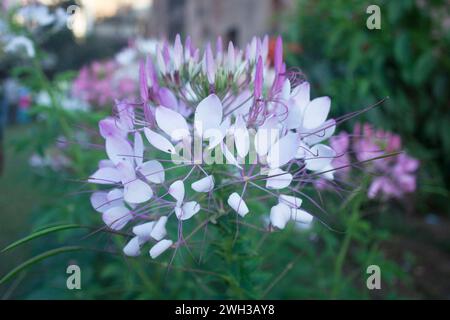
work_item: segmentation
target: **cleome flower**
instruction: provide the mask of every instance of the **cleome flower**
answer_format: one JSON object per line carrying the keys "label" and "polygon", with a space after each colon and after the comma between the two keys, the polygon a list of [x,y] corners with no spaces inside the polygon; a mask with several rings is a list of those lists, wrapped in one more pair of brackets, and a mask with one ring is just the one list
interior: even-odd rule
{"label": "cleome flower", "polygon": [[[362,125],[358,123],[355,126],[352,134],[343,131],[339,134],[330,138],[330,144],[337,154],[331,163],[331,167],[340,169],[337,174],[337,180],[341,180],[345,183],[351,182],[351,164],[352,160],[350,155],[354,153],[355,160],[361,162],[371,161],[365,168],[373,177],[368,188],[368,199],[381,198],[382,200],[395,199],[400,199],[416,190],[416,177],[420,162],[408,154],[403,152],[393,157],[387,157],[388,153],[393,153],[400,152],[402,148],[402,144],[400,136],[391,132],[373,128],[370,124],[366,123]],[[324,179],[315,180],[316,187],[322,189],[331,187],[330,182]]]}
{"label": "cleome flower", "polygon": [[[234,213],[242,218],[264,212],[251,212],[254,195],[266,196],[278,202],[266,213],[270,218],[269,230],[284,229],[290,221],[310,224],[314,217],[302,208],[302,188],[314,181],[312,177],[333,180],[331,164],[337,153],[325,143],[334,134],[336,122],[328,117],[331,105],[330,97],[310,98],[310,83],[300,81],[287,71],[283,58],[281,37],[277,39],[273,63],[268,56],[268,37],[261,39],[255,38],[241,51],[231,41],[225,50],[219,37],[214,49],[208,43],[203,51],[193,46],[189,38],[183,43],[178,35],[173,45],[158,42],[155,52],[139,65],[140,97],[134,101],[117,101],[114,115],[99,122],[100,134],[104,140],[107,159],[100,161],[98,170],[89,177],[88,182],[104,186],[111,186],[111,190],[95,191],[91,197],[92,206],[100,212],[107,227],[118,230],[130,227],[134,235],[122,251],[129,256],[138,256],[143,246],[151,242],[150,257],[155,258],[170,248],[178,248],[186,243],[182,227],[184,223],[194,223],[202,217],[215,219],[224,214]],[[178,223],[178,239],[170,240],[166,230],[166,223]]]}

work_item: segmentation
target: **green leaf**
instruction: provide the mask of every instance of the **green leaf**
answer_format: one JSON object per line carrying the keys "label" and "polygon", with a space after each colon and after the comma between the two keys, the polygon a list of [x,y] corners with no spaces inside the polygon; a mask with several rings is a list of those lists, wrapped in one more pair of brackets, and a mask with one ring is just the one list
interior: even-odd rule
{"label": "green leaf", "polygon": [[0,285],[4,284],[6,282],[19,273],[29,267],[45,259],[58,254],[62,253],[76,251],[84,249],[82,248],[84,247],[74,246],[66,246],[68,247],[63,247],[51,250],[48,251],[34,257],[26,261],[15,268],[3,277],[0,280]]}
{"label": "green leaf", "polygon": [[9,245],[0,252],[3,253],[12,249],[20,245],[30,241],[36,238],[38,238],[46,235],[52,233],[64,230],[78,228],[82,228],[84,227],[76,224],[63,224],[65,225],[60,225],[56,226],[48,227],[35,232]]}

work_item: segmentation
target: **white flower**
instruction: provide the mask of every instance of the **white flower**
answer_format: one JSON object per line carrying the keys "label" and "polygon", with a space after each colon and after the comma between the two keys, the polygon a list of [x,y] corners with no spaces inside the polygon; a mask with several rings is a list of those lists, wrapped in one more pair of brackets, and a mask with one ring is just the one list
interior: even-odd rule
{"label": "white flower", "polygon": [[35,51],[33,43],[30,39],[24,36],[16,36],[9,40],[8,44],[4,47],[5,52],[10,53],[17,53],[23,51],[21,50],[25,51],[26,55],[32,59],[35,55]]}
{"label": "white flower", "polygon": [[287,223],[292,220],[298,223],[309,224],[311,223],[313,219],[312,215],[305,211],[301,209],[299,209],[302,203],[301,199],[293,196],[285,195],[280,195],[279,199],[279,203],[271,208],[270,214],[270,218],[271,224],[275,227],[279,229],[284,229]]}
{"label": "white flower", "polygon": [[175,211],[176,215],[179,220],[188,220],[193,216],[200,211],[200,205],[194,201],[184,202],[185,191],[184,184],[182,180],[178,180],[171,184],[169,188],[169,194],[176,199],[176,204]]}

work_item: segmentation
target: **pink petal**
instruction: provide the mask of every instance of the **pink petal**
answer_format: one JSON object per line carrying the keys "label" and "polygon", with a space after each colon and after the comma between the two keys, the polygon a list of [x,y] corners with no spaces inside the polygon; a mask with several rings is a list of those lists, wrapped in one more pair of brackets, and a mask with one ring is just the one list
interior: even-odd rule
{"label": "pink petal", "polygon": [[178,108],[178,102],[176,97],[170,89],[163,87],[159,89],[158,94],[160,102],[160,106],[161,105],[167,108],[175,110]]}

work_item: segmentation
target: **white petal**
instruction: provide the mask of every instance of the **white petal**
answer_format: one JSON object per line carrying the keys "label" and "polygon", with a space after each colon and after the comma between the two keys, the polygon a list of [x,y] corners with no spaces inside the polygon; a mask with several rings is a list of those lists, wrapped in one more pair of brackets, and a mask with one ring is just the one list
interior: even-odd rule
{"label": "white petal", "polygon": [[227,164],[231,164],[236,166],[241,169],[243,169],[242,168],[237,161],[226,145],[225,143],[221,143],[221,150],[224,156],[225,156],[226,162]]}
{"label": "white petal", "polygon": [[331,180],[330,181],[334,180],[334,173],[335,171],[332,165],[331,164],[326,166],[319,171],[323,172],[321,171],[325,172],[321,174],[320,177],[322,177],[327,180]]}
{"label": "white petal", "polygon": [[214,177],[210,175],[210,176],[205,177],[191,184],[192,189],[196,191],[197,192],[210,192],[214,187]]}
{"label": "white petal", "polygon": [[156,223],[153,228],[150,234],[150,236],[154,239],[158,241],[162,239],[166,236],[167,232],[165,227],[168,219],[167,218],[166,216],[162,216]]}
{"label": "white petal", "polygon": [[135,235],[139,237],[142,241],[147,241],[150,237],[150,235],[156,223],[157,222],[152,221],[150,222],[135,226],[132,230]]}
{"label": "white petal", "polygon": [[250,109],[253,104],[253,95],[249,90],[245,90],[240,94],[236,97],[234,99],[230,104],[227,110],[237,117],[239,115],[247,115]]}
{"label": "white petal", "polygon": [[288,187],[292,181],[293,178],[292,174],[286,172],[278,168],[274,169],[271,169],[268,174],[269,177],[266,182],[266,187],[270,189],[282,189]]}
{"label": "white petal", "polygon": [[331,101],[329,97],[320,97],[311,101],[307,106],[304,113],[303,126],[306,129],[313,129],[318,127],[323,124],[326,120],[330,109]]}
{"label": "white petal", "polygon": [[302,203],[302,199],[299,198],[294,196],[286,195],[280,195],[279,200],[280,203],[283,203],[287,205],[292,208],[298,208],[300,207]]}
{"label": "white petal", "polygon": [[284,126],[288,129],[294,129],[298,128],[302,126],[302,112],[301,108],[297,105],[289,102],[288,107],[288,113],[287,115],[283,115],[284,119],[284,123],[283,121]]}
{"label": "white petal", "polygon": [[92,183],[101,184],[112,184],[116,183],[121,182],[122,175],[121,175],[120,171],[115,168],[108,167],[104,167],[97,170],[94,174],[89,177],[88,182]]}
{"label": "white petal", "polygon": [[143,140],[141,135],[139,132],[135,132],[134,143],[134,156],[135,162],[137,166],[141,165],[143,161],[144,147]]}
{"label": "white petal", "polygon": [[139,172],[149,181],[153,183],[158,184],[163,183],[165,179],[165,173],[164,168],[161,163],[155,160],[151,160],[142,164],[138,169]]}
{"label": "white petal", "polygon": [[310,152],[308,152],[305,156],[306,169],[313,171],[323,170],[322,169],[329,165],[336,155],[334,150],[327,146],[322,144],[318,144],[310,148]]}
{"label": "white petal", "polygon": [[173,241],[165,239],[160,241],[151,248],[149,252],[150,256],[154,259],[156,258],[172,246],[173,242]]}
{"label": "white petal", "polygon": [[136,174],[134,165],[133,165],[129,162],[119,162],[116,166],[121,175],[121,180],[123,184],[125,184],[131,181],[136,180]]}
{"label": "white petal", "polygon": [[292,209],[291,212],[291,219],[297,222],[304,223],[309,223],[313,220],[313,216],[305,211],[300,209]]}
{"label": "white petal", "polygon": [[294,99],[296,104],[302,111],[306,108],[310,101],[310,84],[307,82],[303,82],[303,83],[296,87],[293,91],[292,95]]}
{"label": "white petal", "polygon": [[267,161],[271,169],[272,168],[278,168],[282,166],[287,163],[294,158],[298,149],[299,144],[297,135],[293,133],[289,133],[283,137],[274,144],[270,149],[267,157]]}
{"label": "white petal", "polygon": [[330,119],[326,121],[318,128],[317,128],[310,130],[306,130],[305,132],[301,132],[301,138],[302,136],[304,142],[311,146],[321,142],[329,138],[334,134],[336,127],[336,123],[334,119]]}
{"label": "white petal", "polygon": [[184,117],[178,113],[168,108],[162,106],[158,106],[155,113],[155,117],[157,124],[164,132],[170,136],[173,141],[178,141],[189,135],[189,129],[186,121]]}
{"label": "white petal", "polygon": [[139,238],[136,236],[131,239],[123,249],[124,254],[128,256],[135,257],[140,255],[140,245]]}
{"label": "white petal", "polygon": [[142,203],[146,201],[150,200],[153,195],[153,191],[149,185],[143,181],[139,179],[135,179],[135,180],[128,182],[124,185],[124,200],[129,203],[135,204]]}
{"label": "white petal", "polygon": [[113,162],[111,160],[107,159],[103,159],[98,162],[98,164],[99,168],[110,167],[114,168],[115,166]]}
{"label": "white petal", "polygon": [[183,202],[185,194],[185,190],[183,181],[181,180],[177,180],[170,185],[168,193],[177,200],[177,206],[181,206],[182,201]]}
{"label": "white petal", "polygon": [[110,193],[101,191],[99,192],[95,192],[91,195],[90,200],[92,205],[95,210],[101,213],[105,212],[111,208],[119,206],[123,206],[123,202],[121,197],[117,198],[111,198],[110,199],[109,194]]}
{"label": "white petal", "polygon": [[175,154],[175,149],[171,142],[163,136],[147,128],[144,128],[144,132],[146,137],[150,144],[151,144],[156,148],[164,152],[168,153]]}
{"label": "white petal", "polygon": [[122,201],[123,199],[123,190],[121,189],[114,188],[108,192],[107,197],[108,201]]}
{"label": "white petal", "polygon": [[121,230],[133,217],[128,208],[124,207],[114,207],[104,212],[102,216],[103,220],[106,225],[112,229],[117,230]]}
{"label": "white petal", "polygon": [[106,139],[117,137],[123,137],[123,139],[126,135],[126,132],[123,131],[120,126],[117,119],[112,117],[108,117],[99,121],[99,131],[101,136]]}
{"label": "white petal", "polygon": [[236,120],[234,131],[234,138],[237,152],[240,158],[245,158],[249,151],[250,141],[249,137],[249,133],[247,129],[246,124],[242,116],[239,116]]}
{"label": "white petal", "polygon": [[188,202],[184,203],[182,207],[176,207],[175,210],[176,215],[179,220],[187,220],[191,218],[194,215],[199,212],[200,208],[200,206],[197,202],[193,201]]}
{"label": "white petal", "polygon": [[208,139],[209,141],[208,149],[210,150],[214,148],[223,141],[225,135],[224,134],[223,130],[220,128],[212,128],[205,131],[204,130],[203,137],[204,139]]}
{"label": "white petal", "polygon": [[248,215],[249,210],[246,204],[243,199],[239,196],[239,194],[235,192],[229,196],[228,201],[227,201],[231,208],[235,211],[241,216],[244,217],[247,213]]}
{"label": "white petal", "polygon": [[296,159],[303,159],[308,157],[306,156],[310,154],[310,149],[304,142],[300,141],[299,144],[299,146],[296,153],[295,158]]}
{"label": "white petal", "polygon": [[278,121],[276,117],[272,117],[267,119],[263,125],[259,128],[255,136],[255,149],[259,156],[265,156],[272,145],[275,143],[279,136]]}
{"label": "white petal", "polygon": [[270,220],[272,225],[280,229],[284,229],[288,221],[290,220],[291,216],[291,208],[285,204],[283,203],[279,203],[271,208],[270,215]]}
{"label": "white petal", "polygon": [[95,192],[91,195],[90,200],[91,204],[94,209],[99,212],[103,212],[110,208],[106,207],[106,203],[108,203],[107,194],[109,193],[105,192]]}
{"label": "white petal", "polygon": [[222,108],[222,104],[219,99],[215,94],[211,94],[200,102],[196,109],[195,113],[195,117],[194,124],[197,132],[201,133],[208,129],[213,128],[218,128],[222,121],[222,115],[223,111]]}
{"label": "white petal", "polygon": [[281,94],[280,98],[285,101],[287,101],[289,99],[291,92],[291,84],[289,80],[290,79],[286,79],[283,83],[282,90],[281,89]]}
{"label": "white petal", "polygon": [[134,151],[133,149],[126,139],[119,137],[106,138],[106,151],[109,158],[116,166],[119,162],[124,161],[133,162]]}

